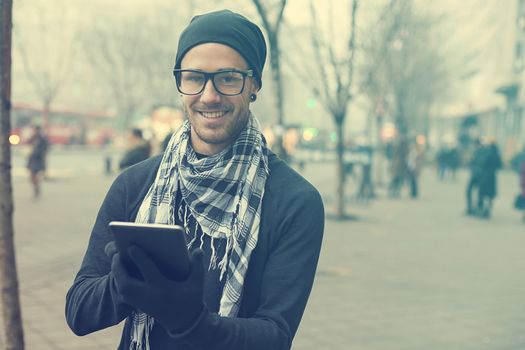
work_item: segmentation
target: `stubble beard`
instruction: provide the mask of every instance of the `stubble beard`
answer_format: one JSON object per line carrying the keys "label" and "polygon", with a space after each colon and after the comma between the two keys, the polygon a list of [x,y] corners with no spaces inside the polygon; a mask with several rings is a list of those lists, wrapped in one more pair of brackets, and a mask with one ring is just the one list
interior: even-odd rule
{"label": "stubble beard", "polygon": [[[219,129],[209,132],[209,130],[202,130],[199,126],[198,121],[193,119],[203,118],[199,114],[199,113],[183,104],[183,111],[185,116],[189,121],[191,130],[197,135],[199,139],[209,144],[216,145],[226,143],[230,144],[234,143],[238,136],[246,126],[250,115],[249,108],[241,112],[236,112],[240,114],[234,117],[231,111],[229,111],[227,117],[229,120]],[[243,113],[244,117],[240,117]]]}

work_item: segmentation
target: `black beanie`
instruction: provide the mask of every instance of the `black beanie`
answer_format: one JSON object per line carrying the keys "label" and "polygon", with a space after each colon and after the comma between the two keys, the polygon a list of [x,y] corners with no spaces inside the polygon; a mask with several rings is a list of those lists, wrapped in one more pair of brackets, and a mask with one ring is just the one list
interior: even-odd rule
{"label": "black beanie", "polygon": [[240,14],[235,13],[229,10],[222,10],[201,15],[195,16],[187,27],[182,33],[179,39],[175,65],[174,69],[180,69],[180,65],[183,57],[192,47],[205,43],[217,43],[226,45],[236,50],[246,61],[250,69],[254,70],[255,76],[261,89],[262,85],[261,78],[266,56],[266,45],[264,37],[259,27]]}

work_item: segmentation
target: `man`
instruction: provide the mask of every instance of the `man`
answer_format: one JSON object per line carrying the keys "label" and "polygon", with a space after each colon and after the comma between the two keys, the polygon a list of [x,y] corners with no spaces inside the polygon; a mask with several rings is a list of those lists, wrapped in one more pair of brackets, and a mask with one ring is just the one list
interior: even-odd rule
{"label": "man", "polygon": [[[521,163],[520,181],[521,193],[521,197],[524,198],[525,198],[525,160],[522,162]],[[523,215],[521,219],[524,223],[525,221],[525,204],[522,209],[523,209]]]}
{"label": "man", "polygon": [[483,218],[490,218],[494,199],[497,195],[497,172],[503,165],[498,147],[494,139],[490,139],[487,143],[482,161],[482,171],[479,180],[479,194],[481,203],[481,207],[479,209],[479,215]]}
{"label": "man", "polygon": [[123,157],[119,163],[119,169],[122,170],[128,167],[138,163],[150,157],[151,151],[151,146],[143,137],[142,129],[134,128],[128,132],[127,142],[128,144],[128,148]]}
{"label": "man", "polygon": [[404,182],[407,176],[408,170],[407,162],[408,150],[408,141],[399,139],[396,142],[393,149],[393,155],[391,161],[391,181],[389,185],[389,196],[393,198],[397,198],[400,196],[400,192]]}
{"label": "man", "polygon": [[[259,28],[241,15],[225,10],[195,17],[180,36],[174,72],[187,120],[174,135],[162,157],[154,157],[123,172],[115,181],[104,200],[93,229],[85,258],[66,299],[66,316],[69,326],[78,335],[87,334],[126,321],[119,349],[290,349],[311,289],[319,255],[324,226],[324,211],[320,196],[316,189],[278,158],[267,148],[258,123],[249,109],[262,85],[261,79],[266,53],[264,38]],[[128,252],[140,269],[143,279],[132,278],[122,265],[107,227],[111,220],[179,224],[185,227],[191,258],[191,273],[185,281],[172,281],[165,278],[147,255],[137,246]]]}
{"label": "man", "polygon": [[28,155],[27,165],[30,175],[30,181],[33,187],[33,192],[34,198],[39,198],[41,193],[40,182],[41,184],[41,179],[46,169],[46,157],[49,146],[47,138],[43,134],[40,126],[34,126],[34,133],[29,141],[31,148],[29,156]]}
{"label": "man", "polygon": [[[482,198],[479,192],[480,179],[482,175],[483,171],[483,165],[485,154],[485,149],[482,144],[480,140],[476,139],[474,142],[474,148],[472,156],[469,163],[470,171],[470,177],[467,185],[466,196],[466,215],[477,215],[481,212],[483,205]],[[477,192],[477,207],[474,209],[472,196],[475,189]]]}
{"label": "man", "polygon": [[410,145],[407,157],[407,173],[410,183],[410,194],[411,198],[417,198],[419,193],[418,189],[418,182],[419,178],[423,165],[424,159],[424,155],[420,145],[416,141]]}
{"label": "man", "polygon": [[523,211],[522,221],[525,222],[525,144],[522,150],[516,153],[512,158],[510,162],[510,168],[518,174],[521,191],[515,198],[514,203],[514,207],[519,210]]}
{"label": "man", "polygon": [[510,166],[512,170],[513,170],[518,174],[520,174],[522,165],[525,160],[525,144],[523,148],[523,149],[515,154],[512,158],[510,162]]}

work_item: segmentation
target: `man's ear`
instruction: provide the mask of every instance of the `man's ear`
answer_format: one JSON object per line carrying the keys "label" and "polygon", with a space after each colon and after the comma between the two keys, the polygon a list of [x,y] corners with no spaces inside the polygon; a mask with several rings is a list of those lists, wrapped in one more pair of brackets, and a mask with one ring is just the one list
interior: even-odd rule
{"label": "man's ear", "polygon": [[252,79],[251,90],[250,92],[253,93],[257,93],[260,89],[258,82],[256,79]]}
{"label": "man's ear", "polygon": [[260,89],[259,86],[256,82],[253,82],[250,89],[250,101],[254,103],[257,98],[257,94]]}

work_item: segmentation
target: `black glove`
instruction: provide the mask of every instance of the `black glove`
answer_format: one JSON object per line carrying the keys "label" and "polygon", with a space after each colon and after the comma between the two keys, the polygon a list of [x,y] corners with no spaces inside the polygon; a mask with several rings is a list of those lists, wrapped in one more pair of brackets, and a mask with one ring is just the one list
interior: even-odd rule
{"label": "black glove", "polygon": [[149,256],[138,246],[130,246],[127,253],[140,270],[144,280],[132,277],[122,264],[118,253],[113,255],[111,268],[118,291],[124,301],[131,306],[151,316],[158,322],[170,333],[174,334],[183,332],[190,328],[197,320],[204,308],[203,297],[204,274],[203,253],[202,249],[196,249],[191,255],[191,272],[185,281],[172,281],[164,276]]}
{"label": "black glove", "polygon": [[[132,307],[127,304],[123,299],[117,287],[114,274],[111,269],[108,275],[109,282],[109,286],[111,293],[114,297],[114,301],[118,304],[117,307],[122,307],[124,304],[126,308],[126,314],[131,313]],[[111,242],[107,243],[104,249],[105,253],[109,258],[112,262],[115,257],[120,260],[117,247],[114,241],[109,241]]]}
{"label": "black glove", "polygon": [[106,255],[112,260],[114,255],[118,253],[118,252],[115,241],[111,241],[105,245],[105,249],[104,250]]}

